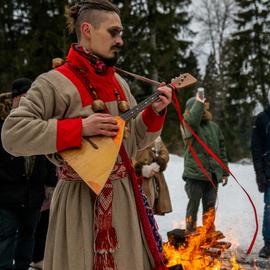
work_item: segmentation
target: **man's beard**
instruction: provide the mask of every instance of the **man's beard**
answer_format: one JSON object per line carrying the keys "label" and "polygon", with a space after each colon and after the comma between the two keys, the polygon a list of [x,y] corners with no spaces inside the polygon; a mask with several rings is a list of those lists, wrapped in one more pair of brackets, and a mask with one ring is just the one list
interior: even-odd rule
{"label": "man's beard", "polygon": [[120,47],[116,46],[111,48],[114,49],[118,49],[114,54],[114,56],[110,58],[102,56],[103,55],[96,54],[96,56],[102,60],[106,65],[106,66],[110,67],[115,66],[119,58],[119,55]]}
{"label": "man's beard", "polygon": [[115,52],[114,55],[114,57],[110,58],[108,58],[97,54],[95,55],[99,57],[97,58],[100,58],[106,65],[107,66],[115,66],[119,58],[119,52]]}
{"label": "man's beard", "polygon": [[100,57],[100,58],[106,65],[107,66],[115,66],[118,60],[118,55],[112,58],[108,58]]}

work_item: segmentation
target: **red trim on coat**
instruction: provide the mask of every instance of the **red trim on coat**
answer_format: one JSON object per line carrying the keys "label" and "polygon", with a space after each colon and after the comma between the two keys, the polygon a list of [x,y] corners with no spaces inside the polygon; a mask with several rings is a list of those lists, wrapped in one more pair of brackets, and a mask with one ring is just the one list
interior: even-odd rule
{"label": "red trim on coat", "polygon": [[147,127],[147,131],[151,132],[155,132],[159,131],[162,127],[165,119],[166,113],[168,111],[164,110],[166,111],[161,115],[156,114],[153,109],[152,106],[148,106],[142,113],[142,117],[143,121]]}
{"label": "red trim on coat", "polygon": [[57,136],[56,143],[57,151],[61,151],[70,148],[75,147],[79,147],[81,146],[82,138],[82,119],[80,118],[73,118],[69,119],[57,120]]}
{"label": "red trim on coat", "polygon": [[118,80],[117,79],[115,73],[115,69],[113,69],[114,73],[114,76],[112,78],[113,82],[118,86],[118,89],[122,90],[118,92],[119,94],[120,99],[123,100],[127,101],[127,99],[125,95],[125,93],[122,86]]}
{"label": "red trim on coat", "polygon": [[80,95],[82,103],[83,108],[84,107],[91,104],[93,100],[93,99],[85,86],[71,69],[69,68],[67,63],[65,63],[65,64],[55,69],[57,71],[61,73],[69,79],[75,86]]}

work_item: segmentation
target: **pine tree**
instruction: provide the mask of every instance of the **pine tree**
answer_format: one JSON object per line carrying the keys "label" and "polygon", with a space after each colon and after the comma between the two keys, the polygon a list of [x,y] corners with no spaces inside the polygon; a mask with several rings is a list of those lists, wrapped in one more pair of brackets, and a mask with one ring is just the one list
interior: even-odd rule
{"label": "pine tree", "polygon": [[51,67],[51,60],[55,57],[63,57],[66,55],[70,42],[67,37],[64,14],[64,7],[68,2],[68,0],[53,0],[49,1],[39,0],[12,0],[5,0],[0,9],[0,77],[2,85],[0,90],[7,90],[14,79],[21,76],[33,79],[39,74],[48,71]]}
{"label": "pine tree", "polygon": [[211,112],[212,112],[214,119],[220,125],[223,119],[221,115],[221,104],[222,102],[221,95],[223,95],[222,88],[220,87],[219,74],[217,69],[217,65],[215,57],[213,53],[211,53],[208,58],[208,60],[203,81],[203,86],[205,90],[205,95],[207,99],[210,103]]}
{"label": "pine tree", "polygon": [[270,70],[269,66],[270,56],[270,37],[269,33],[270,17],[270,1],[254,0],[235,0],[238,4],[239,8],[235,21],[237,25],[238,31],[234,33],[233,38],[234,41],[239,50],[236,56],[237,59],[241,58],[241,65],[240,70],[246,79],[245,88],[246,97],[259,102],[265,107],[268,103],[267,98],[267,94],[269,90],[270,82]]}
{"label": "pine tree", "polygon": [[[159,1],[149,0],[145,1],[139,0],[132,1],[116,1],[121,8],[121,16],[125,29],[124,39],[125,43],[123,51],[123,57],[120,63],[121,67],[131,71],[159,81],[169,82],[173,78],[184,72],[188,72],[198,77],[197,59],[191,50],[192,42],[186,37],[194,35],[189,29],[190,18],[187,7],[191,4],[191,0],[171,0],[167,1],[157,0]],[[180,141],[179,126],[175,112],[171,115],[172,108],[170,108],[163,132],[163,137],[169,146],[170,150],[175,150],[175,144]],[[138,101],[142,100],[152,92],[152,88],[133,81],[131,85],[137,91],[133,93]],[[178,93],[179,99],[185,101],[187,97],[193,95],[189,89]]]}
{"label": "pine tree", "polygon": [[22,68],[22,72],[28,76],[34,78],[39,74],[48,71],[51,67],[51,60],[55,57],[65,57],[66,54],[69,47],[68,35],[65,23],[64,12],[64,8],[68,1],[66,0],[54,0],[50,1],[38,0],[25,0],[25,11],[28,15],[29,25],[29,30],[24,41],[23,52],[24,62],[26,63]]}
{"label": "pine tree", "polygon": [[207,86],[206,92],[211,102],[212,112],[214,109],[214,118],[220,125],[224,120],[224,116],[226,91],[227,91],[224,80],[224,45],[233,27],[232,21],[233,15],[235,11],[234,6],[234,0],[201,0],[199,5],[194,9],[194,18],[200,26],[199,37],[199,42],[200,49],[204,44],[208,48],[210,47],[211,54],[208,59],[208,64],[203,84]]}
{"label": "pine tree", "polygon": [[26,15],[22,10],[23,5],[17,1],[3,0],[0,6],[0,80],[1,82],[0,91],[8,91],[11,83],[14,78],[19,73],[20,63],[23,61],[20,57],[21,46],[23,38],[26,34],[26,29],[28,29],[28,23]]}
{"label": "pine tree", "polygon": [[236,161],[242,158],[250,156],[249,146],[249,142],[252,119],[252,112],[254,106],[250,104],[250,100],[246,98],[246,83],[249,81],[246,75],[241,73],[242,57],[240,53],[241,49],[235,40],[228,40],[224,48],[224,82],[226,90],[226,94],[224,114],[224,120],[222,126],[221,126],[225,137],[225,141],[228,157],[230,161]]}
{"label": "pine tree", "polygon": [[231,40],[227,41],[224,57],[226,64],[224,71],[226,75],[225,83],[227,88],[226,105],[225,111],[226,115],[224,123],[225,125],[225,136],[228,143],[227,147],[231,159],[236,160],[245,157],[250,156],[250,137],[255,107],[260,103],[265,107],[268,103],[267,98],[267,94],[269,90],[269,59],[270,61],[269,47],[270,43],[268,30],[269,24],[269,1],[264,1],[256,0],[252,1],[248,0],[236,0],[238,7],[238,12],[235,21],[238,29],[233,33]]}

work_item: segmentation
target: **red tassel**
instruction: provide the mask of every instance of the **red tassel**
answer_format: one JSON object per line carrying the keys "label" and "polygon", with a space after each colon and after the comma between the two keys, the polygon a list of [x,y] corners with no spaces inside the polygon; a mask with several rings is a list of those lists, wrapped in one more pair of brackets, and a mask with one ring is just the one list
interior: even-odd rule
{"label": "red tassel", "polygon": [[104,252],[108,251],[113,252],[118,248],[118,244],[116,232],[114,228],[112,227],[107,229],[102,229],[98,231],[96,239],[96,251],[99,252]]}
{"label": "red tassel", "polygon": [[117,270],[117,268],[114,262],[114,259],[112,254],[110,253],[102,253],[104,254],[97,253],[95,257],[95,270]]}

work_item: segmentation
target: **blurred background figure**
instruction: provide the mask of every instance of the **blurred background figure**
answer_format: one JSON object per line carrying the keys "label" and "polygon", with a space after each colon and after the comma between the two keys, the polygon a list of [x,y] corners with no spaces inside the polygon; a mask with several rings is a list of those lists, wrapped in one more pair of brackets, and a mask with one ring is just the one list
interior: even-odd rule
{"label": "blurred background figure", "polygon": [[[46,163],[48,162],[44,156],[15,157],[6,152],[3,148],[1,140],[0,151],[0,244],[0,270],[27,270],[32,259],[32,254],[33,250],[35,229],[39,219],[40,211],[44,198],[44,187],[47,177]],[[16,108],[20,101],[30,87],[32,82],[26,78],[21,78],[14,81],[12,85],[11,93],[5,93],[0,95],[0,128],[2,129],[3,122],[9,113],[11,108]]]}
{"label": "blurred background figure", "polygon": [[[263,227],[263,231],[262,231],[265,244],[263,248],[259,251],[259,256],[263,258],[270,258],[270,106],[268,105],[265,110],[257,115],[254,126],[252,131],[251,146],[254,167],[256,175],[256,179],[258,187],[259,192],[264,193],[264,200],[265,208],[264,206]],[[268,99],[270,104],[270,92],[269,90]]]}
{"label": "blurred background figure", "polygon": [[166,169],[169,158],[169,154],[168,150],[165,145],[159,136],[155,141],[155,142],[145,149],[137,153],[135,165],[136,174],[143,177],[142,187],[150,206],[153,210],[154,214],[159,215],[163,215],[172,212],[172,208],[171,201],[167,184],[163,173]]}
{"label": "blurred background figure", "polygon": [[[48,165],[48,180],[45,187],[45,198],[41,208],[41,212],[35,235],[35,243],[33,252],[33,256],[30,270],[43,270],[43,261],[45,249],[46,239],[49,221],[50,205],[54,190],[57,183],[58,178],[56,170],[56,166],[49,162]],[[58,57],[52,59],[52,68],[55,69],[65,63],[64,59]]]}
{"label": "blurred background figure", "polygon": [[43,268],[43,262],[45,247],[47,233],[49,221],[50,207],[50,205],[54,190],[58,179],[56,171],[56,166],[50,162],[48,160],[47,164],[47,168],[48,178],[46,179],[45,192],[45,198],[42,205],[40,214],[40,218],[36,229],[35,238],[32,261],[31,266],[28,270],[42,270]]}
{"label": "blurred background figure", "polygon": [[[215,206],[217,198],[217,191],[198,165],[191,152],[187,143],[187,140],[189,140],[200,161],[213,181],[218,190],[218,183],[223,181],[223,185],[226,185],[228,180],[228,173],[220,167],[220,165],[204,150],[200,144],[185,127],[185,133],[181,126],[182,136],[185,144],[183,180],[186,182],[185,186],[185,190],[189,199],[186,212],[186,234],[193,233],[196,229],[197,223],[197,215],[199,208],[200,202],[202,199],[203,211],[203,223],[206,227],[206,219],[208,228],[211,231],[215,229],[214,223],[215,219]],[[209,110],[210,104],[205,100],[203,91],[198,91],[196,96],[189,99],[186,103],[184,117],[187,123],[195,132],[222,161],[227,165],[227,159],[224,144],[224,137],[219,127],[212,119],[212,115]],[[206,214],[210,211],[212,213],[211,217]]]}

